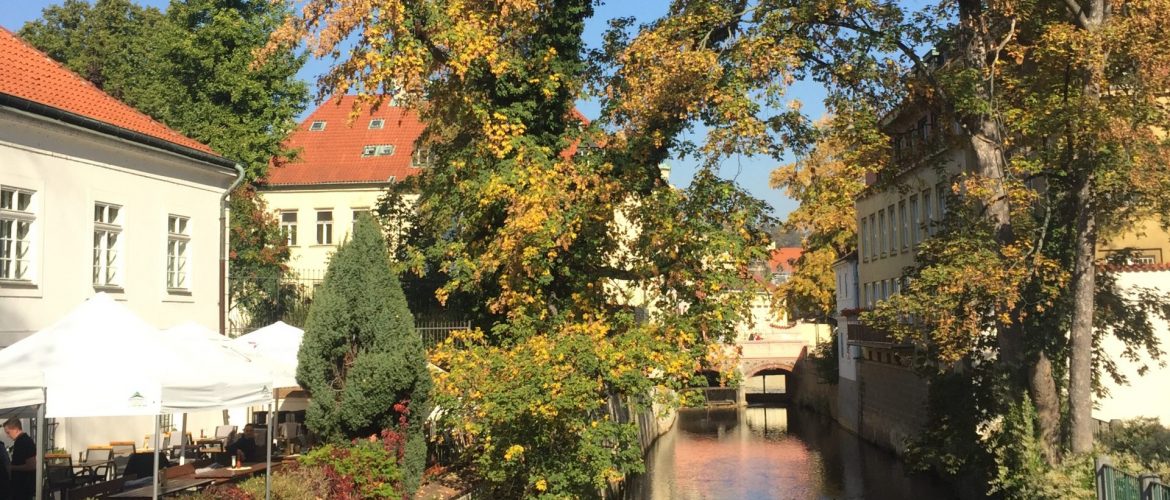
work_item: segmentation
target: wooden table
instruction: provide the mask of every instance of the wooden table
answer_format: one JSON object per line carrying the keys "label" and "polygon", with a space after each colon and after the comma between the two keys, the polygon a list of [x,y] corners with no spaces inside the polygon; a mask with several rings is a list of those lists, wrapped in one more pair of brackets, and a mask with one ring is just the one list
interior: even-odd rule
{"label": "wooden table", "polygon": [[[211,484],[216,480],[209,478],[202,478],[187,476],[187,477],[168,479],[166,484],[160,487],[159,492],[160,496],[171,494],[193,488],[197,488]],[[153,494],[153,485],[147,485],[109,496],[112,498],[152,498]]]}
{"label": "wooden table", "polygon": [[251,464],[245,464],[241,467],[233,468],[224,467],[196,473],[194,477],[212,479],[216,483],[226,482],[238,478],[247,477],[255,474],[264,472],[268,466],[263,462]]}

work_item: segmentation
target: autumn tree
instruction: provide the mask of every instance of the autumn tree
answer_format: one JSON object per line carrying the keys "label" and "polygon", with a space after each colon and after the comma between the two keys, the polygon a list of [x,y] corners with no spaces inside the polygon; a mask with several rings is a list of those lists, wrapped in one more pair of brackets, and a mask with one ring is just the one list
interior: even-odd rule
{"label": "autumn tree", "polygon": [[642,468],[636,425],[618,419],[612,405],[626,400],[644,409],[652,395],[687,386],[711,350],[734,337],[734,324],[745,318],[755,285],[745,272],[750,263],[765,258],[765,205],[705,168],[686,190],[671,188],[662,177],[658,164],[676,144],[675,137],[616,133],[608,117],[586,123],[573,108],[592,70],[586,62],[581,30],[592,13],[591,0],[414,3],[393,1],[379,5],[343,0],[312,0],[274,38],[274,43],[303,39],[317,55],[333,54],[342,39],[357,40],[322,80],[324,93],[358,92],[362,103],[389,97],[417,109],[428,126],[420,145],[430,149],[434,162],[414,182],[420,197],[411,215],[412,237],[404,243],[404,263],[413,272],[444,277],[436,298],[481,304],[473,316],[477,331],[437,351],[432,361],[450,371],[436,378],[438,403],[471,444],[466,457],[493,497],[543,496],[597,497],[608,484]]}
{"label": "autumn tree", "polygon": [[864,190],[866,174],[877,172],[888,158],[889,145],[884,135],[878,133],[873,110],[863,109],[846,110],[818,124],[819,138],[814,146],[797,161],[774,170],[769,178],[771,187],[784,190],[786,195],[800,204],[789,214],[784,223],[784,228],[803,234],[802,246],[805,250],[795,263],[793,276],[780,285],[778,296],[804,310],[814,311],[823,316],[832,315],[836,310],[835,296],[836,278],[831,265],[857,248],[857,218],[854,199]]}

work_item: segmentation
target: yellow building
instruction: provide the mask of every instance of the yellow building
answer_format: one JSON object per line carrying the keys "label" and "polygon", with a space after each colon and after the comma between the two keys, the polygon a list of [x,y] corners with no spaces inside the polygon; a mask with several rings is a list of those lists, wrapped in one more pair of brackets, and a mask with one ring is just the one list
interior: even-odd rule
{"label": "yellow building", "polygon": [[417,173],[427,160],[426,156],[415,152],[414,143],[425,127],[413,111],[386,105],[374,110],[367,107],[351,118],[355,95],[331,98],[304,120],[288,140],[288,145],[300,152],[297,159],[271,168],[261,193],[269,208],[276,211],[291,252],[289,266],[306,278],[321,277],[335,248],[348,237],[358,216],[373,209],[387,186]]}
{"label": "yellow building", "polygon": [[894,185],[879,184],[873,176],[867,178],[867,188],[856,200],[858,223],[857,285],[860,308],[872,308],[875,303],[899,292],[903,284],[903,272],[913,264],[918,244],[935,231],[936,225],[946,212],[953,177],[975,162],[968,150],[945,147],[937,115],[927,111],[904,110],[887,120],[886,128],[894,138],[895,161],[902,167],[890,180]]}
{"label": "yellow building", "polygon": [[1132,230],[1123,234],[1100,246],[1098,250],[1098,258],[1106,259],[1112,254],[1123,252],[1129,252],[1129,263],[1135,265],[1159,265],[1166,264],[1170,258],[1170,232],[1160,226],[1157,220],[1147,220]]}

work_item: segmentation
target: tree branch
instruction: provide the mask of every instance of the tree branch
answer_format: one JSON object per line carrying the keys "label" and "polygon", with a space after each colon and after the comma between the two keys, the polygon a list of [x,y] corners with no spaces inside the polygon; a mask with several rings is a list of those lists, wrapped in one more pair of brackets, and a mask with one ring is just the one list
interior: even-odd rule
{"label": "tree branch", "polygon": [[1082,29],[1087,29],[1090,22],[1078,0],[1065,0],[1066,7],[1069,9],[1070,14],[1072,14]]}

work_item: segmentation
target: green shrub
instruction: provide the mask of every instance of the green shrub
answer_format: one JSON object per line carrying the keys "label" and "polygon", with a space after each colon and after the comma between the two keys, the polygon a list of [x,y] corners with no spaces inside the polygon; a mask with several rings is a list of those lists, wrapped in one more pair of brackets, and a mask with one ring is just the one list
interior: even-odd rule
{"label": "green shrub", "polygon": [[327,444],[313,450],[301,459],[305,466],[318,468],[323,472],[329,486],[327,498],[339,500],[373,498],[408,498],[403,486],[404,474],[400,462],[405,452],[405,441],[402,434],[391,430],[384,430],[380,439],[357,440],[347,444]]}
{"label": "green shrub", "polygon": [[306,323],[304,339],[299,353],[298,382],[312,395],[305,419],[309,428],[326,442],[340,444],[378,434],[385,429],[399,430],[401,420],[407,420],[402,461],[402,480],[408,493],[417,489],[425,465],[426,447],[423,424],[430,411],[430,393],[432,384],[421,339],[416,331],[398,279],[391,270],[385,242],[378,227],[367,215],[357,222],[352,240],[342,245],[332,257],[324,282],[315,292]]}

